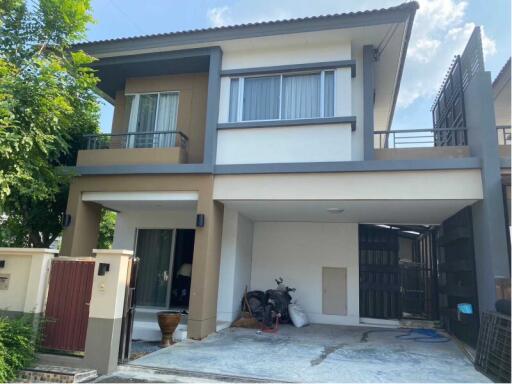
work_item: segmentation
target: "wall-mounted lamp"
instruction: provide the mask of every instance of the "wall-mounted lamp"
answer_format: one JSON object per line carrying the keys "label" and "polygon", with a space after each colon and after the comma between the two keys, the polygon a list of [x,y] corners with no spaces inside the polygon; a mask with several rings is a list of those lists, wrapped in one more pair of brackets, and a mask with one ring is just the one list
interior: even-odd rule
{"label": "wall-mounted lamp", "polygon": [[110,264],[108,263],[100,263],[98,269],[98,276],[104,276],[106,272],[109,272],[110,266]]}
{"label": "wall-mounted lamp", "polygon": [[5,266],[5,260],[0,260],[0,268],[4,268]]}
{"label": "wall-mounted lamp", "polygon": [[69,226],[71,223],[71,215],[66,213],[66,214],[63,215],[62,224],[64,228],[69,227]]}
{"label": "wall-mounted lamp", "polygon": [[203,228],[205,224],[205,215],[203,214],[197,214],[196,217],[196,227],[201,228]]}

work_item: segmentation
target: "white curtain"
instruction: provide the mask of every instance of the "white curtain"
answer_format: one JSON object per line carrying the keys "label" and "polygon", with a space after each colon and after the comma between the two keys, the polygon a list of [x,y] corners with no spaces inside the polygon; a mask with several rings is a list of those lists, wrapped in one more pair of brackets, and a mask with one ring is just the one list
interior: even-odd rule
{"label": "white curtain", "polygon": [[237,121],[238,109],[238,105],[239,83],[239,79],[235,78],[236,79],[231,79],[230,84],[230,93],[229,116],[229,122],[235,122]]}
{"label": "white curtain", "polygon": [[320,117],[321,100],[320,95],[320,86],[321,78],[319,73],[317,74],[298,75],[288,76],[283,76],[282,105],[282,112],[281,110],[282,119],[290,119],[311,118]]}
{"label": "white curtain", "polygon": [[243,121],[256,120],[264,120],[279,119],[279,106],[280,76],[272,76],[270,77],[262,77],[244,78],[244,85]]}
{"label": "white curtain", "polygon": [[334,116],[334,71],[326,71],[324,79],[324,117],[330,117]]}
{"label": "white curtain", "polygon": [[163,94],[160,94],[158,106],[158,115],[156,121],[156,125],[155,132],[173,131],[173,133],[164,133],[155,135],[154,143],[154,147],[160,148],[167,147],[173,147],[176,143],[177,118],[178,110],[178,103],[179,97],[178,93],[167,93]]}
{"label": "white curtain", "polygon": [[[139,99],[139,94],[134,96],[126,96],[126,108],[128,119],[128,133],[132,133],[136,132],[137,128],[138,107]],[[134,144],[134,135],[129,135],[127,141],[126,139],[125,146],[128,148],[133,148]]]}

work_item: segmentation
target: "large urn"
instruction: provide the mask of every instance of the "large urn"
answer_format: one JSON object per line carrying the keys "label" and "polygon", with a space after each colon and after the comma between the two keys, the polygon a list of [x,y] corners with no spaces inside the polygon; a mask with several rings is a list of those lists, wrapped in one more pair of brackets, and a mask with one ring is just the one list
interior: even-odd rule
{"label": "large urn", "polygon": [[176,312],[170,311],[162,311],[157,313],[158,321],[159,326],[162,333],[162,337],[160,347],[167,347],[173,344],[172,336],[179,323],[181,318],[181,314]]}

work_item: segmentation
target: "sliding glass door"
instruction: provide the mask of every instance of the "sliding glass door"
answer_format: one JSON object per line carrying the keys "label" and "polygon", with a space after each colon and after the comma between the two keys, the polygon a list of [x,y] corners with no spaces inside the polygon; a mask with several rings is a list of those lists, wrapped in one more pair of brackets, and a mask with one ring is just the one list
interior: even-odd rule
{"label": "sliding glass door", "polygon": [[140,260],[136,288],[136,306],[149,307],[168,308],[170,301],[170,297],[172,262],[173,236],[173,230],[165,229],[138,229],[137,234],[136,255]]}
{"label": "sliding glass door", "polygon": [[127,115],[129,120],[128,127],[128,132],[138,134],[132,136],[128,143],[128,147],[133,148],[158,148],[171,147],[175,145],[176,137],[179,93],[175,92],[168,92],[164,93],[136,94],[127,96]]}

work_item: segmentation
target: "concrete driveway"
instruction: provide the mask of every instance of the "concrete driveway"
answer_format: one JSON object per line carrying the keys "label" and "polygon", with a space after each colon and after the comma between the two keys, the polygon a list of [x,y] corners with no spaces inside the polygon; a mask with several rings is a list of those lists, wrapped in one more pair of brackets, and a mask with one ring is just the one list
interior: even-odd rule
{"label": "concrete driveway", "polygon": [[133,365],[164,369],[274,381],[327,382],[490,382],[486,377],[479,373],[454,341],[436,342],[444,339],[429,339],[413,333],[413,338],[420,336],[420,340],[411,339],[405,330],[324,325],[312,325],[299,329],[285,324],[276,334],[261,333],[251,329],[228,328],[201,341],[187,340],[132,361]]}

